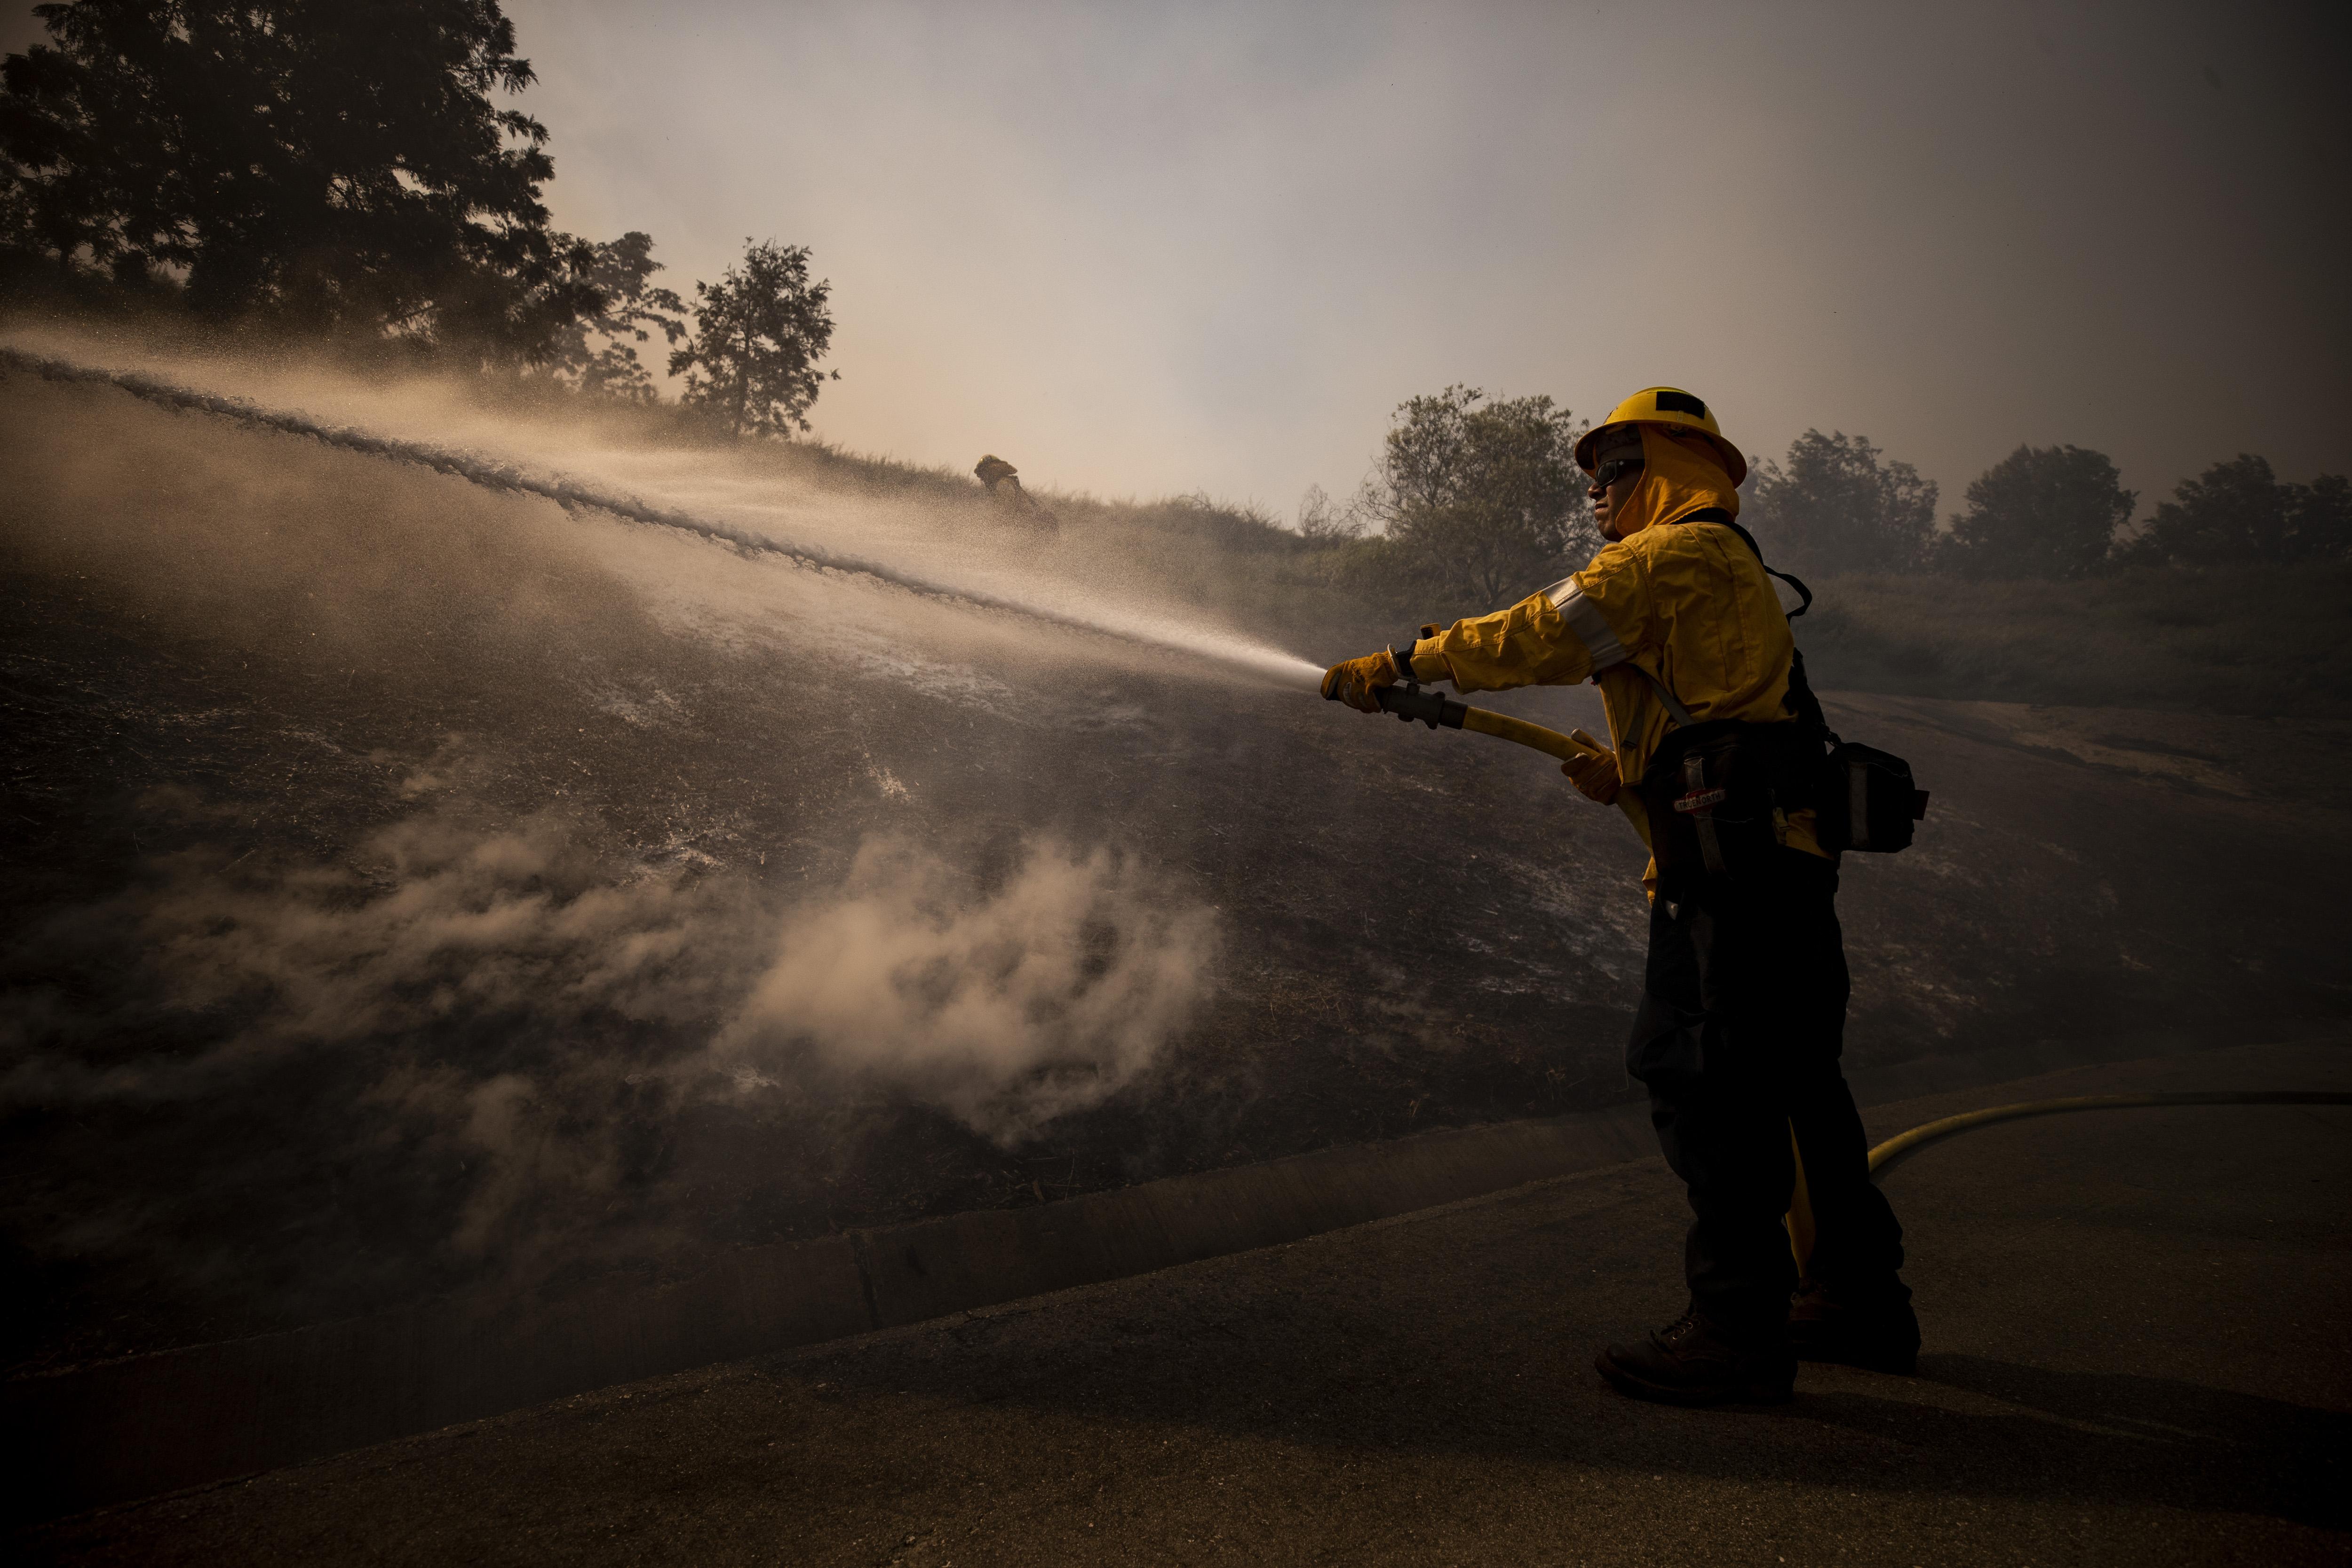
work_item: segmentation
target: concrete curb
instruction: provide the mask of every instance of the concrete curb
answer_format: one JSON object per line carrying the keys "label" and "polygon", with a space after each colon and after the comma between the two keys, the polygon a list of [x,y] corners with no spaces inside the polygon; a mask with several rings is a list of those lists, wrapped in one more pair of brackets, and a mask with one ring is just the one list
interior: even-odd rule
{"label": "concrete curb", "polygon": [[[690,1281],[658,1290],[608,1291],[541,1311],[498,1310],[446,1300],[377,1317],[141,1356],[0,1385],[0,1424],[17,1448],[5,1510],[21,1522],[255,1472],[643,1378],[767,1353],[1313,1236],[1654,1154],[1644,1104],[1594,1112],[1440,1131],[1172,1178],[1028,1208],[977,1212],[734,1254]],[[2191,1044],[2142,1041],[2056,1050],[2050,1042],[1861,1070],[1850,1078],[1865,1106],[2014,1079],[2088,1062],[2178,1053]]]}

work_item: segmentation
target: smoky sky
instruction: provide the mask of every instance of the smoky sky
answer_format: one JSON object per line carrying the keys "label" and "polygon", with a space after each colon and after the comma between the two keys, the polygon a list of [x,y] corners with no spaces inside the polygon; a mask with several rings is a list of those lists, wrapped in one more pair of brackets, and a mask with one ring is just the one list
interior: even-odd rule
{"label": "smoky sky", "polygon": [[1289,513],[1307,485],[1352,490],[1399,401],[1459,381],[1507,395],[1543,392],[1588,416],[1653,382],[1697,389],[1751,454],[1774,455],[1808,426],[1864,434],[1940,483],[1948,514],[1969,479],[2020,443],[2087,445],[2113,455],[2147,509],[2182,478],[2243,449],[2266,454],[2288,479],[2352,468],[2352,334],[2341,290],[2352,136],[2335,97],[2352,38],[2341,6],[2279,5],[1054,5],[508,0],[540,81],[521,100],[554,131],[556,221],[593,237],[647,229],[678,288],[717,274],[749,236],[809,245],[835,293],[835,383],[814,411],[818,435],[853,449],[967,468],[984,450],[1010,456],[1034,483],[1118,497],[1202,490]]}

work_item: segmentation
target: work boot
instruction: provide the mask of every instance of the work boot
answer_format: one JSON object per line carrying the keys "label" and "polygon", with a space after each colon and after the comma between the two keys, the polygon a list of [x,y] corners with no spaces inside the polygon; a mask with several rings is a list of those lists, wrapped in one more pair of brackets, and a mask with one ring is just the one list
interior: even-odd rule
{"label": "work boot", "polygon": [[1706,1405],[1731,1402],[1778,1404],[1790,1399],[1796,1364],[1780,1331],[1736,1340],[1695,1310],[1636,1344],[1611,1344],[1596,1357],[1595,1368],[1620,1393],[1634,1398],[1686,1405]]}
{"label": "work boot", "polygon": [[1795,1355],[1802,1360],[1843,1364],[1899,1375],[1915,1374],[1921,1335],[1916,1314],[1907,1298],[1891,1293],[1860,1300],[1843,1297],[1822,1282],[1806,1279],[1792,1297],[1787,1340]]}

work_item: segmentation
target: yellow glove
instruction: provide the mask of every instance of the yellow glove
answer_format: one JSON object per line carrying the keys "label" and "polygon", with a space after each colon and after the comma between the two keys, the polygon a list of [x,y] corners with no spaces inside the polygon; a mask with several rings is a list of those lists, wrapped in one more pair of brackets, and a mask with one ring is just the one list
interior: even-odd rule
{"label": "yellow glove", "polygon": [[1587,798],[1605,805],[1615,802],[1622,786],[1615,755],[1580,729],[1571,732],[1571,739],[1592,749],[1577,758],[1563,763],[1561,771]]}
{"label": "yellow glove", "polygon": [[1320,688],[1324,698],[1340,700],[1367,714],[1381,712],[1376,695],[1379,689],[1395,684],[1401,678],[1392,651],[1386,650],[1338,664],[1328,669]]}

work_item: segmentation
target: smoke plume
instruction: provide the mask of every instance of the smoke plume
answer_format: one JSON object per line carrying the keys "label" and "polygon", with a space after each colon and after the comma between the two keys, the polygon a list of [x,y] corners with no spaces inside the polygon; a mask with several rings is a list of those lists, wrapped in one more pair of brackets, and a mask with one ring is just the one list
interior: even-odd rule
{"label": "smoke plume", "polygon": [[[256,870],[207,846],[160,858],[149,886],[54,928],[51,947],[118,948],[147,955],[115,1007],[95,1014],[60,1004],[16,1009],[0,1031],[0,1110],[235,1104],[291,1071],[342,1086],[352,1103],[311,1108],[355,1138],[453,1163],[464,1174],[444,1244],[464,1258],[495,1254],[525,1272],[572,1251],[598,1207],[649,1180],[683,1125],[709,1110],[768,1116],[778,1138],[803,1138],[808,1107],[898,1099],[932,1108],[1008,1146],[1060,1115],[1097,1104],[1149,1069],[1192,1020],[1214,969],[1214,918],[1117,855],[1033,838],[988,882],[935,852],[885,836],[863,844],[843,885],[782,900],[743,875],[686,864],[627,865],[588,848],[550,816],[483,824],[445,806],[373,833],[344,864],[297,863]],[[122,1038],[166,1039],[167,1048],[118,1055]]]}
{"label": "smoke plume", "polygon": [[1105,849],[1080,856],[1055,845],[1036,845],[994,893],[974,897],[947,864],[904,843],[871,841],[861,849],[847,884],[828,899],[792,910],[774,941],[774,955],[717,1044],[718,1054],[765,1071],[805,1055],[829,1068],[902,1083],[976,1129],[1000,1139],[1016,1137],[1056,1115],[1097,1102],[1139,1073],[1188,1019],[1201,996],[1215,945],[1211,914],[1202,908],[1163,908],[1142,875]]}

